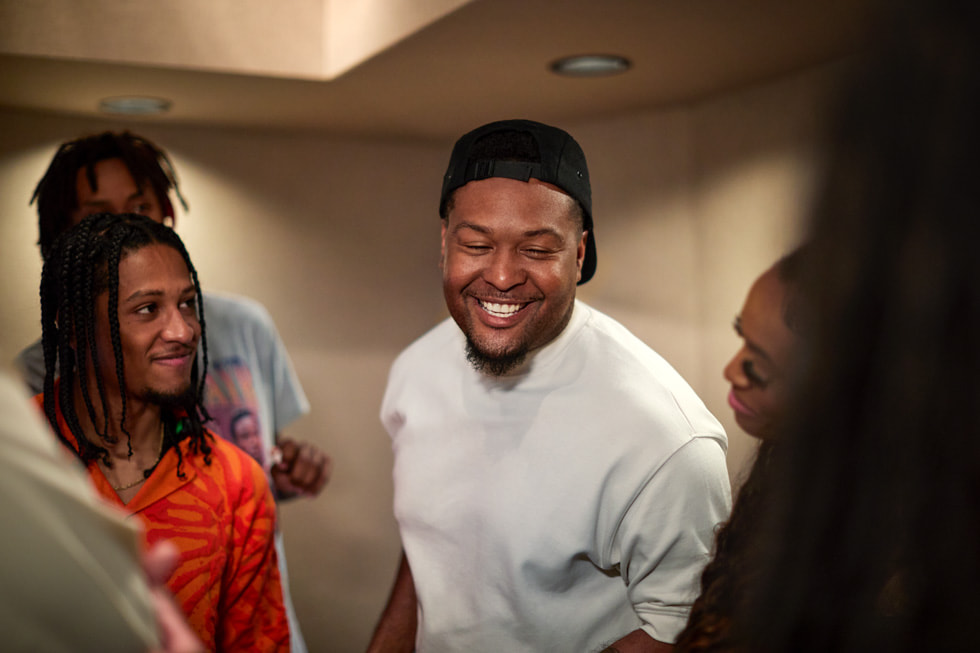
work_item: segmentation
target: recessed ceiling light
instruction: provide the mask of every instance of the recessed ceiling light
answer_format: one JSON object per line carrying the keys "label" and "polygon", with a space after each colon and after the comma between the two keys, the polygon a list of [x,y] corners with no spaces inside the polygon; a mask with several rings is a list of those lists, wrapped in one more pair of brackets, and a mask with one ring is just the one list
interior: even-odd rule
{"label": "recessed ceiling light", "polygon": [[560,75],[576,77],[588,77],[607,76],[621,73],[627,71],[631,66],[631,62],[622,56],[612,55],[576,55],[562,58],[552,63],[550,67],[553,72]]}
{"label": "recessed ceiling light", "polygon": [[138,115],[149,115],[166,113],[172,107],[172,102],[164,98],[141,96],[119,96],[102,99],[98,107],[102,112],[115,114]]}

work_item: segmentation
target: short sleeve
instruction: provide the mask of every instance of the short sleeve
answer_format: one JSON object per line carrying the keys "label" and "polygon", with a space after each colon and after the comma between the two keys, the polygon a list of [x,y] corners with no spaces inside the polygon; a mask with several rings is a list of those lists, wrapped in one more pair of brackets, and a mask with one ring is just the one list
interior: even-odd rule
{"label": "short sleeve", "polygon": [[310,405],[296,373],[290,356],[271,316],[264,306],[255,302],[256,327],[253,332],[262,368],[260,372],[270,398],[274,414],[272,422],[274,433],[278,433],[296,419],[309,412]]}
{"label": "short sleeve", "polygon": [[684,626],[697,593],[700,575],[709,558],[717,525],[729,517],[731,506],[731,492],[723,448],[717,440],[707,437],[695,437],[678,449],[654,474],[634,499],[618,530],[614,546],[618,548],[622,577],[627,586],[628,596],[647,633],[659,641],[673,642]]}

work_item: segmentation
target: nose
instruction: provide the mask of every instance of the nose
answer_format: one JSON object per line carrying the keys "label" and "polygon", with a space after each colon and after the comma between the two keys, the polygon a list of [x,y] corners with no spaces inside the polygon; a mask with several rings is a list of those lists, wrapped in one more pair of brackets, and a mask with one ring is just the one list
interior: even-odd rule
{"label": "nose", "polygon": [[750,383],[744,372],[742,363],[743,359],[744,348],[738,350],[725,367],[723,371],[723,376],[733,387],[742,388],[748,387]]}
{"label": "nose", "polygon": [[165,340],[195,346],[198,338],[200,328],[197,319],[184,314],[179,308],[175,307],[168,311],[162,335]]}
{"label": "nose", "polygon": [[484,272],[484,279],[498,290],[504,291],[524,283],[528,277],[519,253],[506,248],[497,248],[488,259],[488,264]]}

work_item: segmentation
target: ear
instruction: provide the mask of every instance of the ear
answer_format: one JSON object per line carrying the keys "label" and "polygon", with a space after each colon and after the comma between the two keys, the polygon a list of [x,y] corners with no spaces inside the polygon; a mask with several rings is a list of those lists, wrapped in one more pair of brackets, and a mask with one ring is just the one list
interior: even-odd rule
{"label": "ear", "polygon": [[577,246],[576,255],[577,278],[576,281],[581,281],[583,264],[587,246],[588,231],[584,230],[581,238]]}
{"label": "ear", "polygon": [[444,270],[446,256],[448,227],[446,219],[441,219],[441,236],[440,257],[439,266],[440,272]]}

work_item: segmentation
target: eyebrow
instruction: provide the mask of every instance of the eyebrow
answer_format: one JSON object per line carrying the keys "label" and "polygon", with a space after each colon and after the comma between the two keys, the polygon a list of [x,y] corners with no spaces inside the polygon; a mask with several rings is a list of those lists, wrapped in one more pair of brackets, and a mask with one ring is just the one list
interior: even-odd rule
{"label": "eyebrow", "polygon": [[[109,204],[111,200],[105,199],[100,199],[99,198],[87,200],[81,204],[84,206],[103,206]],[[126,198],[129,201],[140,198],[147,194],[141,189]]]}
{"label": "eyebrow", "polygon": [[[564,238],[559,232],[551,228],[545,228],[530,230],[523,232],[523,237],[528,238],[543,236],[552,236],[564,242]],[[453,230],[454,234],[464,229],[470,229],[488,235],[493,233],[493,230],[485,226],[467,222],[460,222]]]}
{"label": "eyebrow", "polygon": [[770,363],[773,363],[772,359],[764,349],[746,337],[742,328],[742,321],[740,315],[736,315],[733,325],[737,334],[744,340],[746,347]]}
{"label": "eyebrow", "polygon": [[[141,290],[136,291],[124,299],[123,301],[128,302],[141,299],[152,298],[163,296],[165,294],[163,290],[154,289],[148,290]],[[192,284],[190,284],[179,293],[180,296],[184,296],[188,294],[196,294],[196,287]]]}
{"label": "eyebrow", "polygon": [[459,232],[465,229],[470,229],[478,232],[487,234],[492,233],[492,230],[484,226],[466,222],[461,222],[452,229],[454,234]]}

